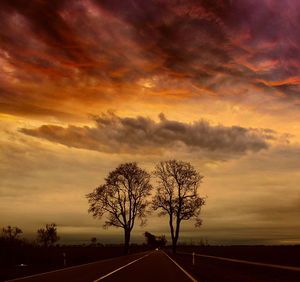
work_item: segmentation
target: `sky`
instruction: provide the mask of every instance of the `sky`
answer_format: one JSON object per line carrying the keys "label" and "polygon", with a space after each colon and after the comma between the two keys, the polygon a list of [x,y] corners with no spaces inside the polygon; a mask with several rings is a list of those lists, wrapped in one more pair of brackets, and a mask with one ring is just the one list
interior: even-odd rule
{"label": "sky", "polygon": [[[198,193],[207,199],[201,213],[203,225],[196,229],[192,221],[182,223],[181,240],[187,242],[198,242],[205,239],[212,244],[300,244],[300,122],[300,2],[296,0],[108,0],[31,0],[1,0],[0,6],[0,226],[19,226],[26,238],[34,238],[37,229],[48,223],[55,222],[62,242],[86,242],[92,237],[97,237],[99,242],[123,242],[122,230],[112,228],[104,230],[101,221],[93,219],[88,213],[88,204],[85,195],[101,184],[108,173],[121,163],[136,161],[139,166],[151,172],[160,160],[176,159],[190,162],[204,177]],[[156,235],[169,235],[168,220],[152,212],[145,227],[135,226],[133,232],[133,242],[143,242],[143,232],[148,231]]]}

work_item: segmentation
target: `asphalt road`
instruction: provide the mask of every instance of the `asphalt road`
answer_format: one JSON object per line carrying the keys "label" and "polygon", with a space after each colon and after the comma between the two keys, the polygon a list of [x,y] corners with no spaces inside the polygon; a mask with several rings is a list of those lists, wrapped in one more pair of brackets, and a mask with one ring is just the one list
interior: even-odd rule
{"label": "asphalt road", "polygon": [[300,282],[300,271],[299,267],[269,264],[222,257],[207,255],[201,255],[195,256],[195,265],[192,265],[192,254],[179,253],[171,256],[192,275],[201,282]]}
{"label": "asphalt road", "polygon": [[[196,258],[197,256],[201,257],[212,258],[220,260],[234,262],[261,266],[274,268],[279,269],[283,269],[287,270],[298,271],[300,272],[300,267],[290,266],[283,265],[273,264],[258,262],[254,262],[246,260],[236,259],[222,257],[216,256],[214,256],[202,254],[193,253]],[[193,255],[190,253],[182,252],[178,252],[178,254]]]}
{"label": "asphalt road", "polygon": [[111,259],[92,263],[68,268],[64,269],[22,278],[15,279],[8,281],[33,282],[57,282],[61,281],[66,282],[87,282],[110,281],[139,281],[148,282],[146,281],[157,282],[162,281],[166,282],[170,281],[187,282],[193,281],[193,278],[188,276],[189,274],[184,272],[184,270],[162,251],[158,250],[158,251],[145,252]]}

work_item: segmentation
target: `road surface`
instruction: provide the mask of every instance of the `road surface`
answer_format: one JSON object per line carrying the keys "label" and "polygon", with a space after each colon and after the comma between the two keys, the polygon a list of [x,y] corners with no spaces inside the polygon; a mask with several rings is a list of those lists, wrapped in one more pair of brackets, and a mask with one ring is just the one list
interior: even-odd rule
{"label": "road surface", "polygon": [[195,258],[195,265],[192,264],[192,253],[185,253],[179,252],[171,257],[177,260],[176,261],[197,279],[202,282],[300,282],[300,274],[299,267],[271,264],[258,262],[246,261],[245,260],[220,257],[210,255],[198,254]]}
{"label": "road surface", "polygon": [[196,281],[175,262],[162,251],[159,250],[155,251],[150,251],[112,259],[77,266],[50,272],[12,280],[8,281],[31,282],[57,282],[61,281],[68,282],[77,282],[120,281],[130,281],[157,282],[162,281],[166,282],[170,281],[187,282]]}
{"label": "road surface", "polygon": [[[245,260],[229,258],[221,257],[217,256],[213,256],[209,255],[201,254],[194,253],[194,256],[210,258],[227,261],[241,263],[261,266],[274,268],[281,269],[296,271],[300,272],[300,267],[292,266],[281,265],[275,264],[264,263],[260,262],[256,262]],[[178,252],[178,254],[183,254],[192,256],[192,253],[182,252]]]}

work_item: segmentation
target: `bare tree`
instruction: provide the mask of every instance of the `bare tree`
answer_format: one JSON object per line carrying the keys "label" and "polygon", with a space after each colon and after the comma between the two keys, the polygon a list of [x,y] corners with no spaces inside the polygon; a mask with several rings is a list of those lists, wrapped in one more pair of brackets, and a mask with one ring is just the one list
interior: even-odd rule
{"label": "bare tree", "polygon": [[6,227],[5,226],[2,230],[2,233],[4,238],[9,240],[11,241],[17,239],[18,236],[22,233],[23,233],[21,229],[17,227],[11,227],[10,225]]}
{"label": "bare tree", "polygon": [[42,228],[37,230],[37,241],[41,243],[46,247],[53,245],[53,244],[59,240],[59,236],[57,234],[57,227],[55,223],[50,223],[52,224],[46,224],[46,228]]}
{"label": "bare tree", "polygon": [[111,226],[119,227],[124,229],[124,252],[128,253],[131,232],[134,226],[136,218],[140,219],[142,225],[146,215],[146,209],[149,203],[146,199],[150,194],[152,187],[150,183],[150,174],[138,167],[134,161],[133,163],[126,163],[119,165],[116,169],[109,173],[108,177],[105,180],[105,184],[98,186],[93,192],[86,195],[90,205],[88,212],[92,214],[94,218],[101,218],[104,214],[106,215],[105,228]]}
{"label": "bare tree", "polygon": [[189,220],[191,217],[196,219],[195,227],[201,226],[202,222],[199,217],[201,208],[205,203],[204,198],[199,197],[197,191],[203,177],[198,173],[190,163],[176,160],[162,161],[155,168],[154,174],[158,179],[158,184],[155,195],[152,202],[152,206],[154,210],[160,210],[159,215],[169,215],[169,224],[172,241],[173,253],[176,253],[176,247],[179,236],[181,220]]}

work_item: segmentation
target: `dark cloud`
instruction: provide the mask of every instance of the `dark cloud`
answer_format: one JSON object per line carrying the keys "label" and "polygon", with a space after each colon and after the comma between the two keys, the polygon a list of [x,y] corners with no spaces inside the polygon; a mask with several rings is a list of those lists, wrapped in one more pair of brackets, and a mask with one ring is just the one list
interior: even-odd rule
{"label": "dark cloud", "polygon": [[215,126],[210,125],[207,121],[198,121],[190,124],[176,121],[169,120],[161,113],[159,117],[160,119],[158,123],[151,119],[140,116],[136,118],[124,118],[111,114],[103,114],[103,116],[95,117],[96,127],[80,127],[71,125],[66,128],[60,126],[50,125],[44,125],[35,129],[30,129],[22,128],[20,132],[72,147],[111,153],[155,154],[170,150],[194,152],[198,153],[202,151],[211,152],[218,152],[230,155],[235,155],[244,154],[249,151],[256,152],[269,147],[267,140],[271,138],[272,132],[261,130],[254,130],[236,126],[226,127],[221,125]]}
{"label": "dark cloud", "polygon": [[[265,184],[264,187],[269,189],[264,190],[258,199],[257,197],[253,198],[241,199],[239,203],[235,202],[234,205],[232,202],[224,203],[225,206],[210,211],[208,215],[209,216],[217,218],[222,214],[226,216],[234,216],[242,214],[246,216],[253,215],[258,219],[262,221],[277,222],[282,222],[283,220],[290,221],[295,221],[299,214],[300,210],[300,199],[297,193],[291,189],[290,194],[286,199],[282,199],[279,193],[274,188],[280,188],[282,193],[286,188],[284,184],[278,185],[280,187],[276,187],[276,183],[269,187]],[[229,208],[233,205],[236,207],[233,209]]]}
{"label": "dark cloud", "polygon": [[[291,189],[289,192],[290,196],[284,199],[283,200],[279,192],[271,189],[275,187],[275,186],[263,191],[260,195],[253,198],[241,198],[239,202],[235,201],[227,202],[225,201],[221,207],[221,205],[217,206],[213,209],[211,209],[204,215],[208,218],[219,220],[221,218],[231,218],[243,216],[250,218],[248,216],[255,218],[254,221],[257,229],[259,224],[272,227],[277,227],[285,225],[294,225],[295,229],[294,231],[300,232],[300,224],[295,224],[299,216],[300,208],[300,201],[298,193]],[[291,234],[291,230],[288,228],[285,232]],[[286,187],[282,187],[281,192],[283,192]],[[250,225],[245,228],[250,228]]]}
{"label": "dark cloud", "polygon": [[277,203],[273,203],[273,205],[264,206],[262,205],[258,207],[251,212],[255,213],[263,219],[266,220],[273,221],[271,222],[277,221],[279,222],[284,220],[293,222],[297,218],[298,218],[300,211],[300,199],[298,195],[295,195],[295,196],[294,200],[290,203],[280,203],[280,198]]}

